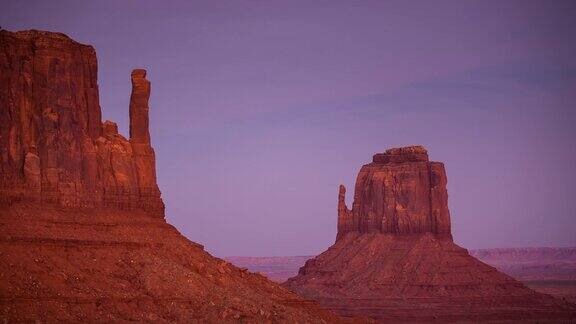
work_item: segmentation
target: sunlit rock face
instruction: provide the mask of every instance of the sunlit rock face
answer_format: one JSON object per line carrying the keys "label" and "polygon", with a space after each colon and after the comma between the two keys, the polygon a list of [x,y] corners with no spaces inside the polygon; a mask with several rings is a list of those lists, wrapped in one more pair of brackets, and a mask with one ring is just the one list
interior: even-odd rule
{"label": "sunlit rock face", "polygon": [[164,217],[164,207],[156,181],[154,152],[150,143],[148,116],[148,100],[150,93],[150,84],[145,78],[145,70],[135,70],[132,74],[133,89],[130,104],[130,124],[131,136],[129,140],[118,134],[117,126],[111,122],[102,123],[97,80],[97,63],[95,51],[91,46],[80,44],[62,34],[37,31],[12,32],[1,31],[0,36],[1,51],[0,56],[0,127],[0,166],[2,173],[0,189],[4,201],[35,201],[70,207],[111,207],[129,210],[143,210],[158,217]]}
{"label": "sunlit rock face", "polygon": [[429,161],[427,152],[421,145],[391,149],[373,156],[372,162],[362,167],[357,177],[352,210],[348,209],[345,202],[346,188],[340,185],[338,196],[338,221],[336,242],[323,253],[307,261],[296,276],[287,280],[283,285],[304,296],[317,300],[324,306],[346,316],[368,316],[383,322],[477,322],[488,321],[515,322],[528,320],[545,321],[561,321],[576,317],[574,306],[564,301],[535,292],[507,275],[469,255],[468,251],[453,243],[447,199],[447,178],[443,163]]}

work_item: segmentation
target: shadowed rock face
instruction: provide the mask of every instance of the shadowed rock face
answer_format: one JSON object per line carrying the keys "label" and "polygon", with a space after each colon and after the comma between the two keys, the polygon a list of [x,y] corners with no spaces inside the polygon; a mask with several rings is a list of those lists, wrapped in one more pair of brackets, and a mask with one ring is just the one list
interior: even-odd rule
{"label": "shadowed rock face", "polygon": [[516,322],[524,320],[559,321],[574,318],[576,309],[573,305],[544,294],[537,293],[510,277],[470,256],[467,250],[453,244],[450,223],[450,216],[447,205],[446,174],[442,163],[429,161],[426,150],[421,145],[388,150],[384,153],[374,155],[372,163],[362,166],[357,178],[352,211],[345,204],[345,187],[340,185],[338,199],[338,232],[335,244],[318,256],[307,261],[295,277],[288,279],[283,285],[304,296],[317,300],[323,305],[345,316],[369,316],[383,322],[452,322],[505,321]]}
{"label": "shadowed rock face", "polygon": [[450,216],[447,204],[446,176],[443,164],[438,162],[430,162],[426,151],[421,145],[387,150],[385,153],[374,155],[373,162],[362,167],[357,178],[352,211],[345,206],[345,187],[340,185],[338,211],[338,239],[351,232],[368,233],[391,233],[402,234],[431,233],[441,238],[452,239],[450,227]]}
{"label": "shadowed rock face", "polygon": [[340,318],[263,277],[238,268],[205,252],[202,246],[188,240],[164,220],[164,208],[156,182],[154,151],[150,144],[148,106],[150,87],[144,69],[132,72],[132,93],[130,103],[130,141],[120,135],[116,124],[109,121],[101,123],[96,76],[96,56],[93,48],[75,42],[63,34],[34,31],[15,32],[0,31],[0,207],[0,322],[94,323],[125,322],[194,323],[265,322],[312,323],[342,322]]}
{"label": "shadowed rock face", "polygon": [[0,35],[1,52],[0,57],[0,148],[0,168],[2,175],[0,186],[1,197],[5,202],[20,201],[36,201],[70,207],[112,207],[127,210],[140,209],[158,217],[164,217],[164,207],[156,181],[154,151],[150,144],[148,124],[148,100],[150,92],[150,84],[145,78],[145,70],[135,70],[132,75],[133,88],[130,105],[130,141],[118,133],[117,126],[111,122],[102,123],[98,95],[96,54],[92,47],[75,42],[63,34],[32,31],[14,33],[2,31]]}

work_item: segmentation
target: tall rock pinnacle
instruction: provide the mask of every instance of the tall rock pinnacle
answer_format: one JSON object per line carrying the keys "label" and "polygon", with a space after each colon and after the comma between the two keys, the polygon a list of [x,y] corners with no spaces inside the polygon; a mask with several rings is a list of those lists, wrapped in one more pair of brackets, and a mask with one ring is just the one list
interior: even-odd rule
{"label": "tall rock pinnacle", "polygon": [[136,69],[131,72],[132,91],[130,99],[129,116],[130,114],[130,140],[135,159],[139,186],[141,191],[149,194],[159,192],[156,182],[155,159],[155,154],[150,142],[149,123],[149,100],[151,88],[150,83],[146,78],[146,70],[142,69]]}
{"label": "tall rock pinnacle", "polygon": [[150,95],[150,83],[146,78],[146,70],[142,69],[136,69],[131,72],[132,91],[130,99],[129,116],[130,114],[130,139],[132,143],[150,143],[149,124],[149,105],[148,103]]}
{"label": "tall rock pinnacle", "polygon": [[344,198],[345,188],[340,185],[338,204],[338,230],[337,239],[350,232],[368,233],[373,232],[402,234],[431,233],[443,238],[451,239],[450,216],[447,204],[446,176],[443,164],[439,162],[430,162],[425,148],[421,146],[412,146],[408,147],[389,149],[384,153],[374,154],[372,163],[363,166],[358,175],[355,188],[353,207],[351,211],[345,206]]}

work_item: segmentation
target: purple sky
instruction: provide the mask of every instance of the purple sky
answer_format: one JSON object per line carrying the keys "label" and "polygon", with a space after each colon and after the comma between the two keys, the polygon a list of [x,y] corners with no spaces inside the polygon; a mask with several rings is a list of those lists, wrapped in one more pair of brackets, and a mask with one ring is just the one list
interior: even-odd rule
{"label": "purple sky", "polygon": [[11,31],[32,28],[63,32],[83,43],[94,45],[98,55],[101,104],[104,118],[118,122],[122,133],[127,134],[131,68],[144,67],[152,84],[151,115],[152,140],[157,154],[159,183],[167,206],[167,219],[184,234],[217,255],[299,255],[320,253],[333,242],[336,232],[336,210],[338,183],[344,183],[349,189],[349,207],[354,180],[361,165],[370,161],[372,154],[399,145],[422,144],[428,148],[431,158],[447,164],[449,200],[455,241],[467,248],[576,245],[576,1],[567,1],[215,1],[161,1],[1,1],[0,26]]}

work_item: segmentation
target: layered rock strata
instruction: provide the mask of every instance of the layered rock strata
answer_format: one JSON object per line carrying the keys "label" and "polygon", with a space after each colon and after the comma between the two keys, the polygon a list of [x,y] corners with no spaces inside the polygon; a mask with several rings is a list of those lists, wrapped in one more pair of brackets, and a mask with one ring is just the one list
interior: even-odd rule
{"label": "layered rock strata", "polygon": [[340,186],[338,197],[338,232],[335,244],[318,256],[307,261],[296,276],[289,279],[284,285],[303,296],[317,300],[323,305],[345,316],[366,315],[382,322],[481,322],[485,321],[514,322],[532,320],[542,322],[559,322],[575,319],[576,307],[564,301],[533,291],[521,283],[472,257],[467,250],[453,244],[447,200],[447,180],[443,163],[429,161],[427,151],[420,146],[389,149],[384,153],[374,155],[372,163],[362,166],[357,178],[352,211],[347,208],[345,202],[345,188]]}
{"label": "layered rock strata", "polygon": [[451,239],[450,216],[447,204],[446,176],[443,163],[437,162],[429,162],[426,150],[420,146],[390,149],[383,153],[374,155],[373,162],[362,167],[356,180],[353,206],[352,211],[348,209],[345,203],[345,187],[341,185],[339,190],[338,209],[338,239],[351,232],[366,233],[389,233],[394,234],[431,233],[438,237]]}
{"label": "layered rock strata", "polygon": [[97,63],[95,51],[92,47],[75,42],[63,34],[29,31],[13,33],[3,30],[0,34],[0,103],[0,169],[2,176],[0,184],[0,198],[6,203],[17,201],[32,201],[70,207],[110,207],[128,210],[142,209],[158,217],[164,217],[164,207],[156,181],[154,151],[150,144],[148,124],[148,102],[150,87],[145,70],[135,70],[132,75],[133,88],[130,103],[130,140],[122,136],[113,122],[102,123],[97,80]]}
{"label": "layered rock strata", "polygon": [[263,323],[339,323],[340,318],[261,276],[236,267],[205,252],[202,246],[188,240],[164,220],[164,208],[156,182],[154,152],[150,144],[148,105],[150,86],[144,70],[134,70],[132,77],[133,88],[130,103],[130,141],[119,135],[116,123],[101,122],[96,77],[96,56],[92,47],[79,44],[62,34],[34,31],[16,32],[0,31],[0,170],[2,174],[0,190],[0,323],[79,323],[113,323],[136,322],[172,323],[231,323],[240,322]]}

